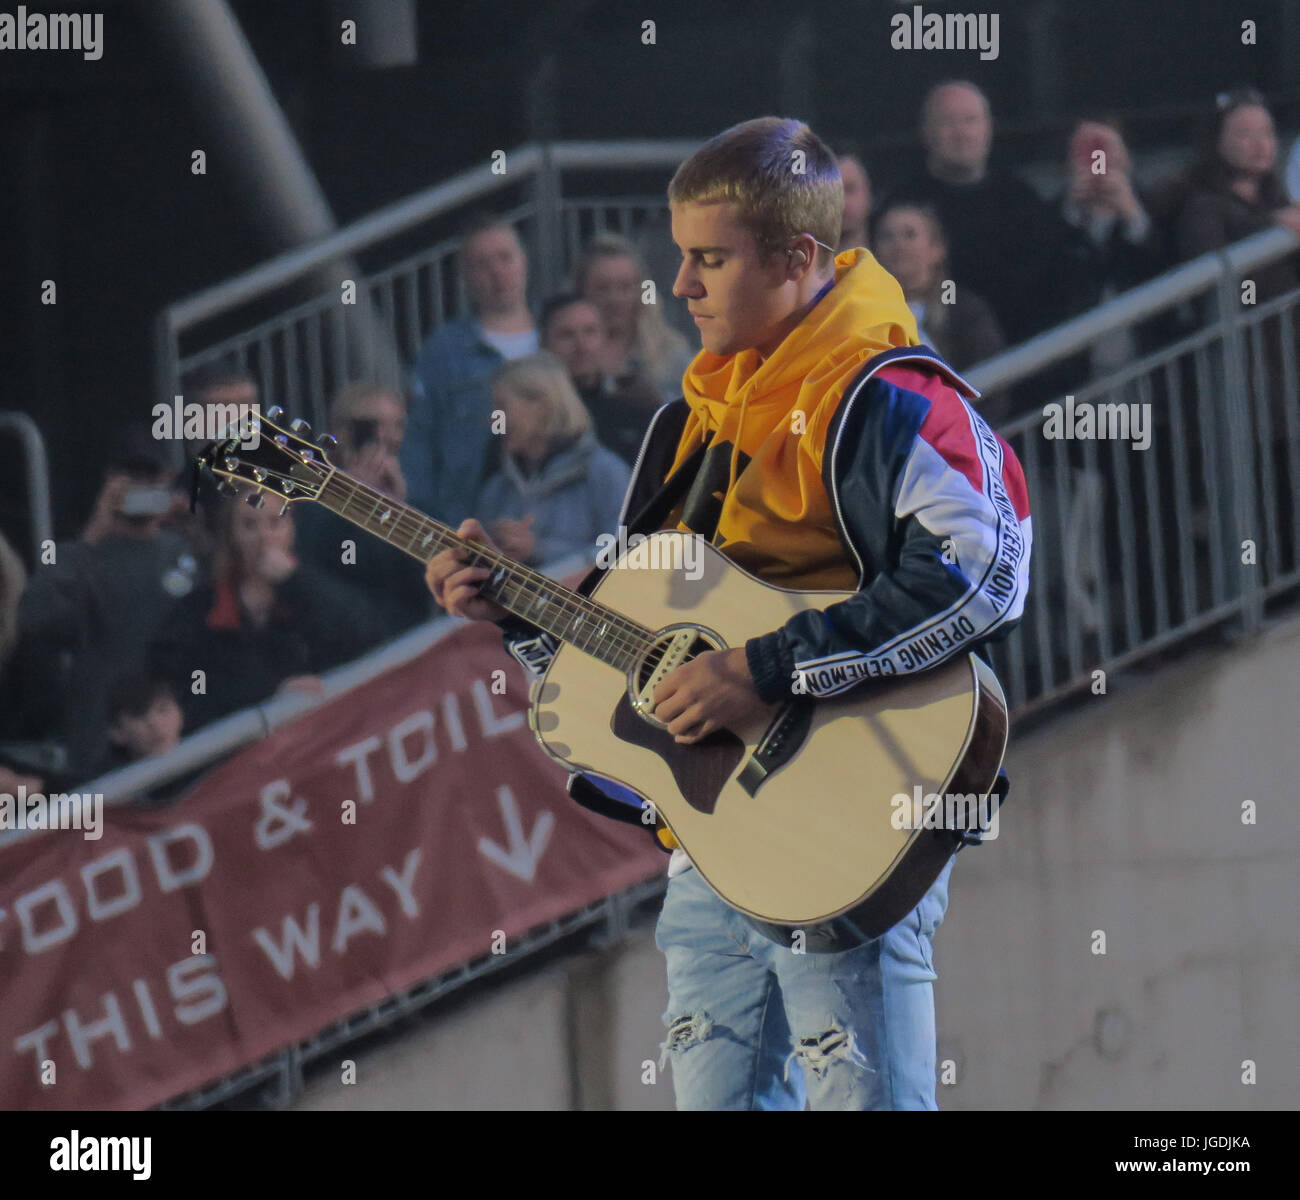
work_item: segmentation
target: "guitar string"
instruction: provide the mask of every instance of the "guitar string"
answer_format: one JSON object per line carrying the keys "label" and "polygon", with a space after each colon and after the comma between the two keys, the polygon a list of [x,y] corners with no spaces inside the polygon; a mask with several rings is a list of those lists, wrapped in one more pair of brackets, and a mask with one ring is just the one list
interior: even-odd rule
{"label": "guitar string", "polygon": [[[521,585],[557,595],[555,603],[562,613],[576,606],[578,611],[600,620],[614,632],[598,635],[601,641],[628,656],[633,662],[640,657],[652,671],[662,660],[665,649],[654,638],[652,632],[612,610],[557,584],[548,578],[525,567],[516,570],[510,560],[496,556],[486,548],[480,550],[459,538],[447,527],[370,487],[319,460],[304,460],[287,448],[287,443],[274,439],[281,450],[314,472],[325,469],[333,473],[322,477],[317,473],[317,496],[321,497],[332,484],[341,493],[340,508],[346,509],[359,499],[371,501],[370,511],[364,516],[355,518],[355,523],[380,536],[389,531],[405,534],[402,522],[409,522],[414,528],[406,539],[406,552],[411,554],[416,538],[426,527],[440,545],[461,545],[470,547],[477,556],[496,563],[516,589]],[[397,520],[372,530],[368,524],[382,506],[397,507]],[[300,486],[301,481],[269,467],[270,475]],[[438,531],[445,528],[453,541]],[[696,655],[688,652],[686,662]]]}
{"label": "guitar string", "polygon": [[[627,655],[631,660],[629,667],[641,658],[643,668],[652,673],[660,664],[667,649],[655,639],[652,631],[524,566],[516,570],[512,561],[485,548],[480,550],[458,537],[447,527],[331,466],[324,478],[318,475],[317,499],[333,484],[346,497],[340,501],[340,509],[346,509],[358,498],[372,502],[370,512],[355,520],[363,529],[381,536],[389,531],[405,535],[403,521],[414,526],[406,542],[406,553],[411,554],[416,537],[428,527],[423,543],[428,543],[430,533],[441,546],[459,545],[471,547],[476,555],[495,562],[517,589],[522,586],[555,594],[554,604],[563,612],[576,606],[579,612],[598,618],[614,632],[597,635],[600,641]],[[397,520],[372,530],[367,523],[374,518],[381,505],[397,506]],[[269,475],[302,487],[301,481],[269,467]],[[312,471],[325,467],[324,461],[297,459]],[[294,457],[287,444],[276,439],[278,445],[288,456]],[[682,661],[691,661],[698,655],[690,649]],[[290,495],[271,492],[287,501]],[[445,528],[453,540],[438,531]],[[384,538],[396,546],[392,538]]]}
{"label": "guitar string", "polygon": [[[384,523],[381,528],[405,538],[408,554],[422,532],[431,533],[441,547],[457,545],[469,547],[474,555],[505,571],[507,580],[517,588],[552,593],[556,600],[546,602],[557,606],[562,614],[576,607],[580,614],[600,619],[613,632],[598,636],[634,659],[657,646],[652,633],[612,610],[557,584],[545,576],[521,565],[517,568],[510,560],[484,547],[480,549],[456,536],[449,528],[336,470],[335,476],[321,487],[322,492],[332,483],[337,485],[336,490],[347,495],[340,505],[345,509],[359,500],[371,501],[371,511],[359,519],[363,528],[379,533],[368,525],[381,506],[396,507],[396,520]],[[451,538],[439,532],[440,527],[447,530]]]}
{"label": "guitar string", "polygon": [[[452,532],[450,542],[446,535],[438,532],[438,524],[407,508],[399,508],[398,514],[392,524],[385,524],[385,528],[389,528],[400,534],[407,534],[402,525],[408,521],[415,527],[407,538],[407,546],[411,547],[415,538],[428,523],[434,527],[428,531],[437,539],[439,546],[465,546],[473,550],[478,558],[486,559],[489,563],[494,563],[493,552],[485,547],[478,551],[472,542],[463,542]],[[582,602],[582,598],[566,589],[560,588],[545,576],[535,573],[526,568],[516,571],[509,559],[500,558],[494,562],[506,571],[507,579],[517,585],[521,583],[526,584],[541,585],[542,590],[567,594],[583,608],[591,614],[599,615],[599,608]],[[339,490],[351,490],[353,499],[358,495],[364,499],[373,499],[364,488],[357,488],[355,481],[347,480]],[[377,502],[367,516],[363,517],[364,522],[373,520],[378,508],[378,503],[385,503],[387,499],[380,494]],[[564,595],[557,594],[555,599],[564,612]],[[635,629],[611,612],[618,623],[624,623],[629,633]],[[629,645],[624,640],[624,646]],[[608,624],[616,621],[607,621]]]}

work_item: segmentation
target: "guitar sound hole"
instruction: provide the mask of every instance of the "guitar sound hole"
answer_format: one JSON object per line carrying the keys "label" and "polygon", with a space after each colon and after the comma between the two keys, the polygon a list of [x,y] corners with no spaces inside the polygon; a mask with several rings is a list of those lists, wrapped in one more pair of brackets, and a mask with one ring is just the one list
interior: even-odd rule
{"label": "guitar sound hole", "polygon": [[[661,663],[671,644],[672,635],[679,630],[670,629],[661,632],[656,638],[655,643],[635,667],[630,681],[633,686],[629,689],[633,696],[641,695]],[[704,631],[695,637],[682,663],[688,661],[705,652],[725,648],[725,643]]]}

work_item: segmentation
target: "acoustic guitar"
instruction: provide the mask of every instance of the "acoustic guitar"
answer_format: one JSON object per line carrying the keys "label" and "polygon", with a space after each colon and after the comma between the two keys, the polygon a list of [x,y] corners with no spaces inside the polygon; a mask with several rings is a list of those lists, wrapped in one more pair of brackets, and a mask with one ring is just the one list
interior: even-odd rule
{"label": "acoustic guitar", "polygon": [[988,826],[1008,730],[1006,699],[992,669],[973,653],[960,654],[928,670],[894,680],[867,680],[842,696],[812,698],[792,679],[790,698],[742,727],[720,730],[695,744],[678,744],[653,712],[653,691],[667,672],[701,652],[742,646],[808,608],[825,608],[854,594],[842,591],[799,591],[773,587],[738,568],[702,538],[688,554],[687,533],[662,530],[627,548],[583,595],[498,552],[461,538],[453,529],[349,476],[328,461],[329,435],[311,443],[309,427],[272,408],[206,448],[194,466],[219,478],[218,488],[260,507],[269,494],[284,505],[315,501],[423,563],[453,545],[470,549],[470,564],[492,568],[480,594],[556,639],[559,649],[531,689],[529,724],[543,750],[570,770],[615,779],[644,799],[648,822],[667,829],[714,891],[768,937],[795,950],[833,953],[881,935],[915,907],[963,839]]}

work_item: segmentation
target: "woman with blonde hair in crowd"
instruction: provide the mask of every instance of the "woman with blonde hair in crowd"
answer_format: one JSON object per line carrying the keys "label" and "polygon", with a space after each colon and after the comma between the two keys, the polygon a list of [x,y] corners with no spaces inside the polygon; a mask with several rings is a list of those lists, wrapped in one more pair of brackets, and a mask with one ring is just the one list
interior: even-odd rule
{"label": "woman with blonde hair in crowd", "polygon": [[589,414],[580,399],[562,359],[543,351],[502,365],[493,379],[494,406],[505,414],[505,434],[501,467],[485,481],[475,513],[504,552],[515,560],[542,566],[582,552],[594,560],[599,535],[616,532],[618,516],[631,474],[627,463],[597,441]]}
{"label": "woman with blonde hair in crowd", "polygon": [[595,236],[576,261],[573,271],[574,289],[597,306],[602,316],[611,357],[607,368],[619,386],[626,386],[637,375],[650,382],[667,401],[682,396],[681,379],[696,352],[686,338],[667,324],[656,292],[655,303],[643,303],[643,284],[649,280],[647,269],[635,245],[626,238],[609,232]]}

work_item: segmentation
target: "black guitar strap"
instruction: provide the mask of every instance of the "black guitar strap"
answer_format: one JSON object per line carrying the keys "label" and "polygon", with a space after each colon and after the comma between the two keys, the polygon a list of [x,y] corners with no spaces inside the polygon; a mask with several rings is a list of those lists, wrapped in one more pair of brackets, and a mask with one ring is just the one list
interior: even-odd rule
{"label": "black guitar strap", "polygon": [[[629,538],[635,533],[647,534],[657,530],[676,502],[687,492],[703,461],[708,445],[702,445],[696,449],[650,498],[635,517],[626,524],[626,531]],[[606,568],[597,563],[575,589],[582,595],[588,595]]]}
{"label": "black guitar strap", "polygon": [[663,484],[644,506],[639,514],[627,524],[627,533],[647,533],[657,530],[674,505],[688,490],[704,460],[708,444],[703,444],[697,448]]}

